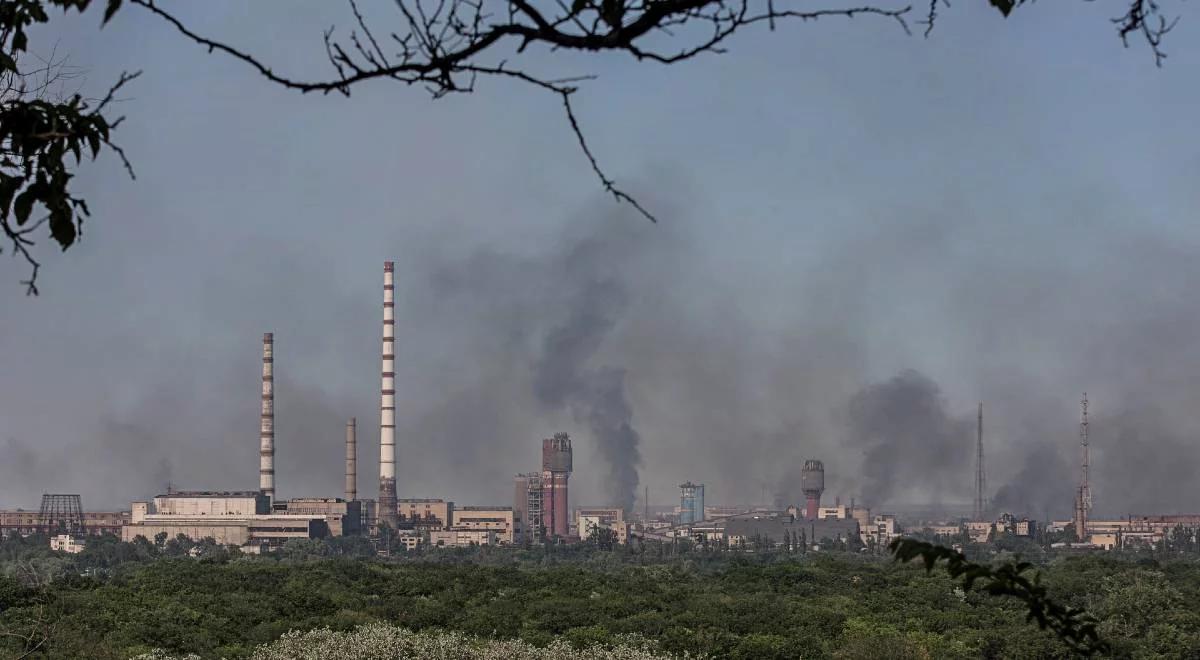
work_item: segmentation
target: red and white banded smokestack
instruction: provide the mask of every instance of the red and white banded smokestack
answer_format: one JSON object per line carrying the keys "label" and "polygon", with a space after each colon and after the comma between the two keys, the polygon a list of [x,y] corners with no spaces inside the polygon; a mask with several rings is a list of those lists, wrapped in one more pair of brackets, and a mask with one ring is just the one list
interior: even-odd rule
{"label": "red and white banded smokestack", "polygon": [[273,373],[273,333],[264,333],[263,338],[260,436],[260,491],[273,501],[275,494],[275,483],[273,462],[274,456]]}
{"label": "red and white banded smokestack", "polygon": [[352,418],[347,422],[345,432],[346,454],[345,495],[346,501],[353,501],[357,499],[356,469],[356,419]]}
{"label": "red and white banded smokestack", "polygon": [[384,265],[384,317],[383,322],[380,436],[380,487],[378,503],[378,513],[379,521],[393,529],[397,527],[397,504],[396,500],[394,431],[395,427],[394,338],[394,297],[393,262],[387,261]]}

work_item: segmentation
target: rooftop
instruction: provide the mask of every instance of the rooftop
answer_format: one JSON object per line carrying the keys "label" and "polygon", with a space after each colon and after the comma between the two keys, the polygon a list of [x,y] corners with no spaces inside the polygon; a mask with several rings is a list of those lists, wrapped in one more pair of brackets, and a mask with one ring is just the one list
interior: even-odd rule
{"label": "rooftop", "polygon": [[258,491],[193,491],[171,490],[167,492],[169,493],[157,495],[156,498],[256,498],[262,494]]}

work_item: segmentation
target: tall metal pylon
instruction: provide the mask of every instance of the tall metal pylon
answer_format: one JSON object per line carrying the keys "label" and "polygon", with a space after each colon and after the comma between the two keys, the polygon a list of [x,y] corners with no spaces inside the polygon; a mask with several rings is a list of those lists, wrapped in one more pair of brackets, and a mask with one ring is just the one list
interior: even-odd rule
{"label": "tall metal pylon", "polygon": [[984,463],[983,434],[983,404],[981,401],[978,408],[977,429],[977,447],[975,485],[976,489],[974,508],[974,520],[982,521],[987,513],[986,490],[986,477]]}
{"label": "tall metal pylon", "polygon": [[1080,440],[1082,457],[1080,491],[1082,504],[1086,512],[1090,514],[1092,509],[1092,496],[1089,481],[1089,465],[1090,461],[1088,432],[1089,428],[1088,419],[1088,399],[1085,391],[1082,398],[1081,405]]}

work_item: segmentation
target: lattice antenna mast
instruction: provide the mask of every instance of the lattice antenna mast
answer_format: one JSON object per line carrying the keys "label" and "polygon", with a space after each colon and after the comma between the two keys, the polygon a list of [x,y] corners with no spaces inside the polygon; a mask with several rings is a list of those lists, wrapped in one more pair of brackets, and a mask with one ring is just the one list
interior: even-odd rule
{"label": "lattice antenna mast", "polygon": [[977,447],[975,484],[976,490],[974,509],[974,520],[982,521],[987,512],[986,491],[986,477],[984,463],[983,432],[983,405],[981,401],[978,408],[977,427]]}
{"label": "lattice antenna mast", "polygon": [[1090,461],[1088,432],[1089,428],[1088,417],[1088,400],[1085,392],[1081,401],[1080,441],[1082,458],[1081,469],[1080,496],[1082,505],[1086,512],[1090,513],[1092,509],[1092,496],[1089,481],[1089,465]]}

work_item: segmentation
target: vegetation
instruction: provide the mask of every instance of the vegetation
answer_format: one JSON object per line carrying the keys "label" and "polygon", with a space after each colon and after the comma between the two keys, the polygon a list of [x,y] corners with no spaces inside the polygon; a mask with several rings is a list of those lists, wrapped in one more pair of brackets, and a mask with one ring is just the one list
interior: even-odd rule
{"label": "vegetation", "polygon": [[[964,587],[962,579],[864,552],[767,552],[738,554],[652,545],[607,551],[594,544],[523,549],[491,548],[434,551],[385,560],[370,558],[368,547],[350,542],[292,542],[273,557],[251,557],[206,544],[187,549],[165,538],[130,545],[108,538],[74,557],[51,552],[37,539],[9,539],[0,548],[0,656],[126,658],[148,653],[246,658],[305,639],[328,639],[336,645],[364,634],[411,635],[395,628],[359,628],[375,622],[472,646],[513,639],[539,648],[610,649],[627,646],[662,655],[702,654],[725,658],[875,658],[883,647],[899,658],[1052,658],[1078,655],[1051,630],[1029,625],[1027,600]],[[1094,617],[1094,630],[1114,657],[1183,657],[1200,654],[1200,563],[1190,556],[1146,553],[1128,558],[1099,555],[1049,556],[1040,567],[1042,596],[1072,611],[1084,610]],[[1006,563],[974,558],[1000,571]],[[985,587],[992,579],[980,574],[974,587]],[[634,640],[654,640],[653,649],[635,644]],[[469,637],[438,636],[447,631]]]}
{"label": "vegetation", "polygon": [[[425,631],[417,633],[388,624],[374,623],[365,625],[348,632],[340,632],[325,628],[307,632],[292,632],[284,635],[277,641],[258,647],[253,654],[254,660],[325,660],[331,658],[377,658],[381,659],[408,658],[436,658],[440,660],[510,660],[518,658],[525,660],[648,660],[673,657],[654,653],[654,644],[636,636],[629,636],[621,643],[612,646],[592,645],[578,650],[560,639],[544,647],[537,647],[518,640],[490,640],[453,632]],[[172,656],[160,650],[139,656],[134,660],[191,660],[199,656]]]}

